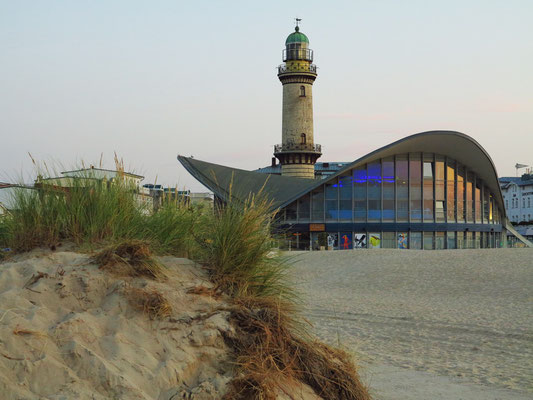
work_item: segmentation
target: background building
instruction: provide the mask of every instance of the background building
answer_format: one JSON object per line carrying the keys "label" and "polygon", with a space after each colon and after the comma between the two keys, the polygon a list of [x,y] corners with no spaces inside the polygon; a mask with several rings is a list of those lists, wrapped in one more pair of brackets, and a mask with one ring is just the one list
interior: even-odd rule
{"label": "background building", "polygon": [[316,161],[321,154],[321,147],[314,145],[312,103],[312,86],[317,76],[308,39],[296,26],[295,31],[288,36],[278,76],[283,85],[282,144],[274,146],[274,156],[280,160],[280,167],[273,158],[271,166],[252,171],[244,171],[181,156],[177,158],[191,174],[215,194],[215,200],[222,202],[232,200],[241,201],[262,190],[273,202],[272,209],[278,209],[278,224],[281,231],[286,233],[288,247],[306,250],[327,247],[338,249],[366,248],[439,249],[507,247],[507,231],[524,244],[533,245],[518,233],[507,220],[503,197],[493,162],[485,150],[471,137],[455,131],[431,131],[412,135],[376,150],[350,163],[322,163],[316,166]]}
{"label": "background building", "polygon": [[506,230],[510,231],[518,240],[527,245],[532,245],[517,232],[507,220],[503,197],[493,162],[483,148],[469,136],[454,131],[431,131],[410,136],[374,151],[352,162],[325,179],[310,180],[235,169],[180,156],[179,160],[190,173],[213,192],[220,201],[227,201],[230,195],[229,188],[232,184],[231,196],[241,201],[251,193],[258,193],[262,187],[273,201],[273,208],[279,209],[279,224],[281,231],[288,233],[289,247],[303,250],[320,248],[324,236],[328,245],[336,249],[371,248],[432,249],[479,248],[507,247]]}
{"label": "background building", "polygon": [[504,199],[505,208],[509,219],[513,224],[524,223],[529,223],[533,224],[533,173],[529,171],[520,177],[503,177],[499,179]]}
{"label": "background building", "polygon": [[24,185],[5,183],[0,182],[0,217],[4,216],[16,209],[16,191],[34,190],[32,187]]}

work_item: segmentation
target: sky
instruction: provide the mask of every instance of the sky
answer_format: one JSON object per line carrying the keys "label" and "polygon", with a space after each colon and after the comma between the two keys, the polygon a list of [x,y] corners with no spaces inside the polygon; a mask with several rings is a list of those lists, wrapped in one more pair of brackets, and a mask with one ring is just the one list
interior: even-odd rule
{"label": "sky", "polygon": [[0,181],[32,180],[35,175],[30,157],[61,169],[103,162],[103,166],[112,169],[114,152],[123,159],[128,169],[146,177],[143,183],[156,183],[199,191],[206,191],[175,159],[179,154],[219,164],[250,170],[270,164],[274,145],[281,142],[282,85],[276,77],[286,37],[294,30],[294,17],[302,18],[301,31],[309,37],[319,75],[313,86],[315,143],[322,144],[322,161],[349,161],[406,136],[429,130],[453,130],[463,132],[478,141],[492,157],[499,176],[515,176],[515,162],[533,165],[533,0],[449,0],[445,1],[385,0],[318,1],[292,2],[221,1],[47,0],[0,0]]}

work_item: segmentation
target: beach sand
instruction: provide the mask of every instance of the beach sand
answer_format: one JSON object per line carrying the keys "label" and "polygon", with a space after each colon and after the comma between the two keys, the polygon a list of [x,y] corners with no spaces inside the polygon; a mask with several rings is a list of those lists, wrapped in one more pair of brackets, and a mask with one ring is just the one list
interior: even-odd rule
{"label": "beach sand", "polygon": [[497,249],[430,251],[371,250],[288,253],[296,256],[293,279],[302,291],[306,307],[305,315],[314,325],[313,329],[320,339],[334,345],[340,345],[355,353],[360,363],[365,367],[362,373],[377,399],[387,400],[416,399],[533,399],[533,249]]}
{"label": "beach sand", "polygon": [[[145,400],[220,400],[226,393],[235,372],[235,353],[226,343],[237,334],[229,316],[234,306],[228,297],[205,295],[205,288],[214,288],[204,268],[190,260],[171,257],[156,257],[166,268],[167,279],[157,281],[145,277],[120,274],[121,267],[117,265],[106,271],[93,263],[90,255],[66,250],[64,245],[60,251],[37,249],[28,253],[16,255],[0,264],[0,400],[106,400],[110,399]],[[279,381],[277,400],[319,400],[312,389],[301,381]],[[145,292],[163,295],[171,308],[165,318],[150,318],[140,300]]]}
{"label": "beach sand", "polygon": [[[58,252],[35,250],[0,264],[0,400],[72,399],[91,400],[118,399],[187,399],[209,400],[221,398],[232,375],[232,356],[223,339],[223,333],[232,331],[229,321],[229,312],[220,310],[228,305],[211,297],[188,294],[186,289],[197,286],[211,286],[201,268],[189,260],[169,257],[158,258],[168,268],[169,280],[160,282],[141,277],[134,278],[118,276],[102,270],[92,263],[89,255],[66,251]],[[134,289],[158,292],[167,298],[172,308],[170,319],[153,320],[132,305],[130,295]]]}

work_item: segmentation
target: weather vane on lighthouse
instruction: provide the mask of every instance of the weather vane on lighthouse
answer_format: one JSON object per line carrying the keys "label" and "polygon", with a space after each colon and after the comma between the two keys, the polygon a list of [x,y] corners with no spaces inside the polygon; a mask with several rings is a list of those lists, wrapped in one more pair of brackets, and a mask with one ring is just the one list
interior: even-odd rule
{"label": "weather vane on lighthouse", "polygon": [[303,20],[300,18],[295,18],[296,26],[296,30],[299,30],[299,23]]}

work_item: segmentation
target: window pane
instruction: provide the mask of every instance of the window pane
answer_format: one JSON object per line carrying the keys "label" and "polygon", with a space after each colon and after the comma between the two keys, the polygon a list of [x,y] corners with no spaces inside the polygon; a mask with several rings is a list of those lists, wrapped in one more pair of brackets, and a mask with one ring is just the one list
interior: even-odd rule
{"label": "window pane", "polygon": [[334,180],[326,184],[325,185],[326,212],[326,220],[338,220],[338,186],[337,179]]}
{"label": "window pane", "polygon": [[295,201],[285,207],[286,213],[286,220],[296,220],[297,215],[297,202]]}
{"label": "window pane", "polygon": [[389,222],[393,222],[395,217],[395,195],[394,191],[395,183],[394,164],[394,160],[392,157],[383,160],[382,164],[383,172],[382,174],[383,178],[383,221]]}
{"label": "window pane", "polygon": [[382,247],[385,248],[397,248],[396,233],[394,232],[383,232],[382,241]]}
{"label": "window pane", "polygon": [[410,249],[414,249],[418,250],[422,249],[422,232],[411,232],[409,237],[410,241]]}
{"label": "window pane", "polygon": [[434,167],[434,161],[424,161],[423,166],[423,214],[424,222],[433,222],[434,220],[433,191]]}
{"label": "window pane", "polygon": [[475,196],[475,222],[477,223],[481,223],[481,189],[480,185],[477,181],[476,183]]}
{"label": "window pane", "polygon": [[366,166],[355,168],[353,173],[354,179],[354,219],[357,221],[366,221],[367,184]]}
{"label": "window pane", "polygon": [[311,195],[307,194],[303,196],[297,201],[299,202],[298,207],[298,215],[299,221],[304,221],[309,220],[310,216],[310,196]]}
{"label": "window pane", "polygon": [[422,214],[421,201],[422,197],[421,184],[421,162],[420,155],[410,154],[409,159],[409,173],[410,195],[410,220],[414,222],[420,222],[422,219]]}
{"label": "window pane", "polygon": [[329,220],[337,220],[338,212],[338,205],[337,200],[326,200],[326,219]]}
{"label": "window pane", "polygon": [[465,220],[464,198],[465,174],[463,167],[459,166],[457,169],[457,222],[464,222]]}
{"label": "window pane", "polygon": [[321,186],[313,191],[311,195],[312,199],[312,219],[318,221],[324,221],[324,197],[323,186]]}
{"label": "window pane", "polygon": [[456,249],[456,236],[455,232],[447,232],[447,248],[450,249]]}
{"label": "window pane", "polygon": [[347,176],[343,176],[339,178],[339,194],[340,200],[339,217],[341,220],[350,221],[352,220],[352,179],[351,174]]}
{"label": "window pane", "polygon": [[466,233],[465,238],[466,242],[465,243],[465,248],[469,249],[473,249],[474,247],[473,237],[472,232],[468,231],[469,232],[464,232]]}
{"label": "window pane", "polygon": [[380,162],[377,162],[368,164],[368,221],[379,221],[381,217],[381,166]]}
{"label": "window pane", "polygon": [[297,239],[297,246],[298,250],[304,250],[306,251],[310,249],[310,236],[308,232],[298,232],[300,233],[296,233]]}
{"label": "window pane", "polygon": [[407,156],[396,156],[396,187],[397,209],[397,221],[402,222],[408,222],[408,163]]}
{"label": "window pane", "polygon": [[423,234],[423,238],[424,244],[423,242],[424,248],[424,250],[432,250],[433,248],[433,232],[424,232]]}
{"label": "window pane", "polygon": [[457,238],[457,242],[456,240],[457,245],[457,249],[464,249],[465,247],[464,232],[460,231],[461,232],[457,232],[456,236]]}
{"label": "window pane", "polygon": [[452,160],[448,160],[446,181],[447,183],[447,222],[455,222],[455,165]]}
{"label": "window pane", "polygon": [[490,206],[489,197],[489,189],[486,187],[484,187],[484,197],[483,201],[484,211],[483,222],[484,224],[488,224],[489,222]]}
{"label": "window pane", "polygon": [[379,233],[369,233],[369,246],[368,246],[370,249],[375,248],[381,248],[381,234]]}
{"label": "window pane", "polygon": [[435,208],[435,218],[436,222],[445,222],[445,181],[444,176],[445,172],[444,167],[444,157],[438,156],[437,155],[435,165],[435,201],[436,199]]}
{"label": "window pane", "polygon": [[408,233],[406,232],[399,232],[397,236],[397,244],[399,249],[408,249]]}
{"label": "window pane", "polygon": [[468,171],[467,175],[466,188],[466,200],[465,204],[466,212],[466,220],[469,224],[474,222],[473,215],[474,206],[473,197],[473,176],[472,172]]}
{"label": "window pane", "polygon": [[446,246],[445,239],[445,232],[436,232],[435,235],[435,249],[445,249],[445,244]]}
{"label": "window pane", "polygon": [[340,247],[338,247],[342,250],[347,250],[352,248],[352,233],[350,232],[341,232],[340,235]]}
{"label": "window pane", "polygon": [[355,232],[353,239],[353,243],[354,249],[362,248],[366,248],[367,246],[367,237],[366,233],[357,232],[356,234]]}
{"label": "window pane", "polygon": [[474,247],[475,249],[479,249],[481,246],[481,237],[480,232],[473,232],[474,236]]}
{"label": "window pane", "polygon": [[332,249],[337,250],[339,249],[338,233],[336,232],[327,232],[327,245],[328,249]]}
{"label": "window pane", "polygon": [[494,196],[490,195],[490,202],[489,219],[489,223],[493,224],[493,218],[494,202],[493,197]]}

